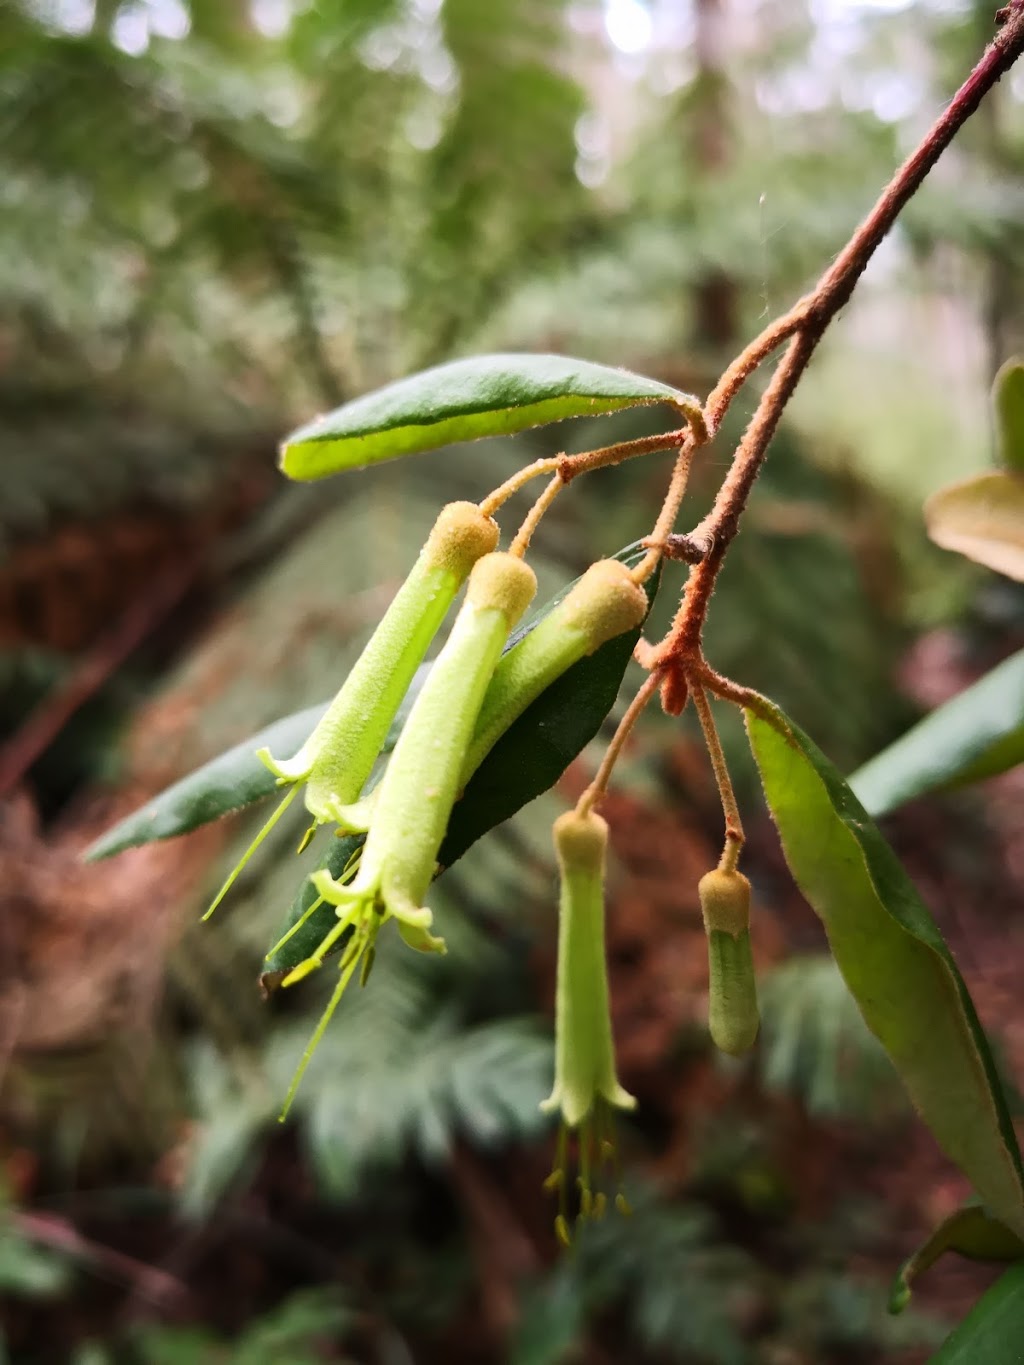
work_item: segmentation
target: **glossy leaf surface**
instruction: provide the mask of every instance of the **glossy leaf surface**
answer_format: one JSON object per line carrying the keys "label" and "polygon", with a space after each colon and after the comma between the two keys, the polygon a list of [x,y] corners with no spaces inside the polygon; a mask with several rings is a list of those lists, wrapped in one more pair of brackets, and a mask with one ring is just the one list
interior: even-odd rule
{"label": "glossy leaf surface", "polygon": [[406,378],[350,402],[296,430],[281,445],[280,468],[295,480],[312,480],[346,470],[477,438],[514,434],[539,425],[569,418],[604,414],[635,406],[666,402],[690,419],[700,416],[699,400],[674,388],[624,370],[557,355],[496,354],[455,361]]}
{"label": "glossy leaf surface", "polygon": [[848,781],[855,794],[873,816],[881,816],[926,793],[958,786],[995,775],[1024,762],[1024,651],[1020,651],[928,716],[858,770]]}
{"label": "glossy leaf surface", "polygon": [[[311,956],[337,921],[336,907],[325,903],[312,913],[279,950],[268,954],[260,980],[262,989],[268,994],[277,989],[282,979],[297,965]],[[354,854],[362,847],[366,836],[361,833],[332,838],[316,867],[326,869],[333,878],[340,879]],[[300,922],[318,899],[318,894],[310,878],[305,876],[298,893],[279,927],[278,941]]]}
{"label": "glossy leaf surface", "polygon": [[801,731],[770,703],[765,716],[746,711],[748,734],[789,868],[799,887],[824,924],[834,958],[866,1022],[891,1058],[920,1114],[948,1156],[967,1174],[985,1205],[1019,1235],[1024,1235],[1024,1173],[1017,1144],[988,1048],[964,982],[928,910],[872,820],[832,764]]}
{"label": "glossy leaf surface", "polygon": [[941,547],[961,554],[997,572],[1019,581],[1024,581],[1024,475],[1008,473],[989,473],[953,484],[932,495],[925,504],[924,514],[929,536]]}

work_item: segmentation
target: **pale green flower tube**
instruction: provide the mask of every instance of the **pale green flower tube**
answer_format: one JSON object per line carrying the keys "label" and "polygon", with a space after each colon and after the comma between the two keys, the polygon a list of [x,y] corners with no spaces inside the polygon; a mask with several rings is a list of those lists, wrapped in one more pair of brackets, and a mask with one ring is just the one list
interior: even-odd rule
{"label": "pale green flower tube", "polygon": [[752,1047],[759,1029],[759,1013],[749,927],[750,883],[740,872],[717,869],[702,877],[698,886],[708,943],[709,971],[709,1031],[716,1046],[728,1055],[741,1055]]}
{"label": "pale green flower tube", "polygon": [[464,787],[498,739],[541,693],[578,661],[590,655],[609,640],[642,623],[649,605],[644,589],[633,581],[628,567],[619,560],[601,560],[591,566],[561,602],[517,644],[503,655],[487,688],[460,778],[460,787]]}
{"label": "pale green flower tube", "polygon": [[[383,916],[395,915],[407,928],[426,931],[432,915],[423,904],[457,792],[466,748],[487,687],[508,635],[536,592],[536,575],[523,561],[506,553],[493,553],[478,561],[470,576],[466,601],[412,708],[377,792],[372,821],[356,878],[348,886],[337,883],[325,871],[314,875],[318,891],[340,908],[368,902]],[[422,947],[434,947],[438,941],[423,933],[413,939]]]}
{"label": "pale green flower tube", "polygon": [[617,1080],[612,1034],[605,953],[604,882],[608,826],[594,811],[581,816],[574,811],[558,817],[553,828],[561,880],[556,1011],[556,1048],[555,1081],[552,1094],[541,1106],[546,1111],[560,1111],[568,1128],[578,1128],[601,1100],[616,1108],[633,1109],[635,1101]]}
{"label": "pale green flower tube", "polygon": [[474,564],[497,545],[498,527],[471,502],[451,503],[443,509],[418,559],[332,703],[305,744],[291,760],[274,760],[265,749],[259,752],[264,762],[284,782],[306,782],[305,804],[317,822],[339,821],[341,808],[357,801],[410,683],[454,599]]}
{"label": "pale green flower tube", "polygon": [[[606,1196],[599,1187],[602,1168],[616,1161],[611,1110],[635,1108],[636,1100],[622,1086],[617,1078],[610,1012],[605,950],[604,883],[608,825],[598,814],[572,812],[560,816],[553,828],[561,879],[555,1037],[555,1079],[552,1093],[540,1108],[561,1113],[562,1125],[557,1164],[549,1183],[560,1192],[560,1207],[555,1229],[564,1244],[570,1241],[567,1212],[566,1131],[579,1130],[579,1163],[580,1218],[603,1215]],[[615,1203],[626,1212],[625,1200],[618,1193]]]}
{"label": "pale green flower tube", "polygon": [[289,1104],[308,1060],[360,959],[370,963],[378,931],[392,917],[408,944],[421,950],[444,952],[444,942],[430,933],[432,913],[424,904],[457,791],[463,759],[486,688],[508,636],[536,592],[536,575],[521,559],[506,553],[489,553],[473,567],[465,601],[409,715],[376,793],[371,825],[354,878],[348,884],[334,879],[324,868],[313,874],[313,882],[322,898],[338,907],[338,922],[310,958],[297,966],[282,983],[287,987],[321,966],[334,944],[348,931],[351,935],[341,957],[339,983],[294,1078],[285,1107]]}
{"label": "pale green flower tube", "polygon": [[304,782],[305,803],[316,824],[332,821],[350,830],[367,828],[371,805],[358,800],[405,694],[438,629],[473,565],[497,545],[498,525],[474,503],[456,502],[443,508],[417,560],[330,706],[304,745],[291,759],[277,760],[264,748],[257,755],[280,781],[292,787],[223,884],[203,918],[209,918]]}

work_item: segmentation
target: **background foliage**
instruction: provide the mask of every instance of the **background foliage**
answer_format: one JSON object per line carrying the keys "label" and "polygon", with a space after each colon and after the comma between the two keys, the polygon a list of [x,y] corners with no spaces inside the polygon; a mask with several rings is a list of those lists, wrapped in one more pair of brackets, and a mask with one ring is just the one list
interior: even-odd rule
{"label": "background foliage", "polygon": [[[181,773],[282,714],[329,694],[411,561],[442,498],[480,496],[526,458],[649,431],[642,414],[455,450],[308,488],[284,488],[273,471],[274,442],[292,423],[413,368],[482,349],[563,350],[638,369],[698,393],[761,320],[809,285],[989,35],[992,4],[549,0],[14,0],[0,10],[0,863],[3,931],[0,1292],[7,1357],[19,1361],[482,1361],[908,1362],[922,1360],[981,1282],[969,1271],[939,1271],[918,1315],[884,1318],[886,1274],[962,1190],[919,1129],[827,959],[813,918],[789,884],[745,759],[765,1027],[753,1062],[728,1068],[708,1052],[696,880],[714,858],[717,803],[688,726],[656,721],[630,751],[608,810],[614,837],[612,986],[625,1082],[642,1103],[624,1138],[635,1218],[594,1227],[571,1260],[557,1259],[541,1189],[551,1142],[536,1105],[549,1086],[553,923],[548,824],[582,772],[484,841],[436,888],[450,956],[423,964],[381,954],[371,991],[347,1001],[310,1071],[290,1126],[278,1129],[276,1107],[328,983],[311,983],[266,1007],[253,986],[267,941],[296,888],[295,823],[263,847],[221,918],[200,931],[196,912],[253,833],[244,819],[86,868],[77,854],[99,830]],[[928,546],[919,520],[922,497],[991,460],[985,393],[999,361],[1022,346],[1024,85],[1009,79],[926,186],[821,351],[779,439],[714,603],[707,653],[723,670],[771,693],[847,771],[1023,641],[1021,592]],[[890,831],[960,957],[1011,1074],[1022,1075],[1024,1028],[1012,966],[1021,878],[1020,787],[1010,775],[997,792],[933,799],[900,815]],[[668,469],[660,457],[583,480],[558,504],[537,545],[542,594],[648,529]],[[695,521],[725,469],[727,439],[703,456],[691,512]]]}

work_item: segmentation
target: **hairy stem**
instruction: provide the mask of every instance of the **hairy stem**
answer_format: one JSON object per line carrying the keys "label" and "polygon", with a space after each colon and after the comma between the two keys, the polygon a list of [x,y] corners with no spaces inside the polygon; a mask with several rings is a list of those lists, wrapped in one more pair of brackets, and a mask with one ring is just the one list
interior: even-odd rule
{"label": "hairy stem", "polygon": [[524,557],[529,548],[532,537],[541,519],[565,484],[560,474],[556,473],[536,500],[520,527],[509,548],[509,553],[520,558]]}
{"label": "hairy stem", "polygon": [[986,94],[1024,51],[1024,0],[1014,0],[996,16],[1001,28],[963,85],[908,159],[900,167],[872,209],[812,291],[784,316],[774,322],[730,365],[709,398],[704,414],[710,435],[716,432],[737,391],[758,366],[785,341],[789,345],[737,448],[730,472],[720,489],[711,512],[692,535],[693,542],[708,545],[707,553],[693,570],[673,627],[655,654],[656,666],[698,657],[703,624],[717,576],[784,409],[805,370],[817,344],[834,317],[848,301],[867,264],[905,206],[964,123],[975,112]]}
{"label": "hairy stem", "polygon": [[605,753],[595,778],[580,797],[576,807],[577,814],[584,816],[600,802],[620,753],[634,726],[659,685],[659,676],[653,672],[644,682],[627,709]]}
{"label": "hairy stem", "polygon": [[696,679],[690,679],[689,689],[700,723],[711,762],[722,806],[725,823],[725,842],[719,865],[719,871],[735,872],[745,839],[738,805],[712,711],[703,687]]}
{"label": "hairy stem", "polygon": [[556,471],[563,457],[557,456],[539,459],[519,470],[485,497],[479,505],[483,515],[492,516],[512,496],[533,479],[543,474]]}

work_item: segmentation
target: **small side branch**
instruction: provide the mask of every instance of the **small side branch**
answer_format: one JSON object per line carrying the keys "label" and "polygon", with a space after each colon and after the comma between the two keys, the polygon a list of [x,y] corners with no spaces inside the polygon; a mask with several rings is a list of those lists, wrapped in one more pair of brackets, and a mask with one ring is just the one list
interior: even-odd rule
{"label": "small side branch", "polygon": [[711,547],[692,573],[673,627],[658,652],[661,661],[698,662],[703,625],[715,582],[784,409],[803,374],[823,333],[850,297],[873,254],[906,205],[964,123],[975,112],[986,94],[1024,51],[1024,0],[1014,0],[996,15],[1000,29],[963,85],[914,151],[901,166],[855,233],[812,291],[782,318],[774,322],[731,364],[709,398],[705,413],[710,434],[714,434],[740,387],[761,362],[787,340],[788,347],[737,448],[730,472],[720,489],[711,513],[692,535],[695,543],[709,542]]}

